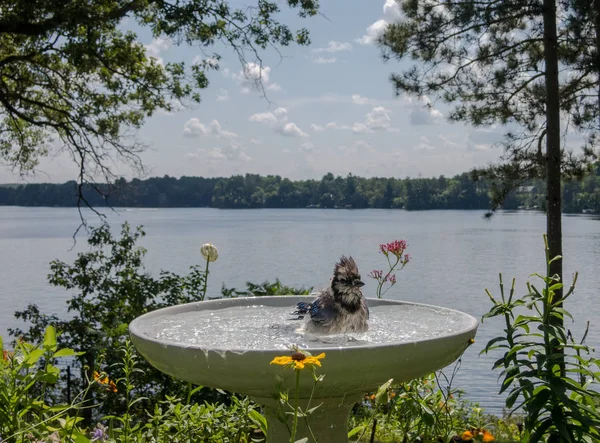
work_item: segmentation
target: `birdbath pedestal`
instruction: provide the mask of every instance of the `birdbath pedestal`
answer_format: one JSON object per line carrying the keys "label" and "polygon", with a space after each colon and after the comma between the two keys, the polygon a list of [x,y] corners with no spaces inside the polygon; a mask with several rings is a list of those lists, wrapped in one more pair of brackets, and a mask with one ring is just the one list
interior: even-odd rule
{"label": "birdbath pedestal", "polygon": [[[390,378],[399,383],[429,374],[450,364],[462,354],[476,334],[478,322],[474,317],[458,311],[427,305],[388,300],[368,299],[371,316],[370,324],[376,322],[376,313],[378,309],[391,318],[395,316],[412,319],[399,322],[400,328],[405,322],[412,335],[400,334],[398,339],[384,338],[372,343],[368,340],[355,340],[342,345],[308,341],[299,345],[315,356],[325,351],[326,355],[316,373],[326,375],[315,387],[311,371],[307,368],[300,371],[299,406],[304,409],[318,407],[307,417],[298,419],[296,441],[304,437],[323,443],[348,443],[348,416],[355,403],[361,400],[365,393],[375,391]],[[270,363],[276,356],[292,355],[274,336],[271,346],[268,339],[252,346],[220,346],[215,342],[207,344],[202,342],[208,337],[205,332],[197,337],[189,337],[189,333],[176,336],[161,332],[178,328],[179,322],[189,325],[196,316],[208,331],[215,330],[211,340],[217,340],[220,332],[228,340],[218,327],[224,327],[222,319],[212,322],[206,318],[217,318],[233,309],[265,310],[264,315],[289,307],[290,313],[298,301],[311,302],[315,297],[278,296],[212,300],[169,307],[142,315],[130,323],[130,332],[133,343],[143,357],[157,369],[176,378],[196,384],[218,388],[247,395],[260,405],[268,423],[267,443],[284,443],[289,441],[293,416],[289,408],[283,409],[279,401],[278,389],[288,390],[290,403],[294,404],[296,388],[296,372]],[[245,329],[244,320],[249,315],[244,315],[230,321],[237,326],[231,330],[240,334],[240,341],[252,341],[253,328]]]}

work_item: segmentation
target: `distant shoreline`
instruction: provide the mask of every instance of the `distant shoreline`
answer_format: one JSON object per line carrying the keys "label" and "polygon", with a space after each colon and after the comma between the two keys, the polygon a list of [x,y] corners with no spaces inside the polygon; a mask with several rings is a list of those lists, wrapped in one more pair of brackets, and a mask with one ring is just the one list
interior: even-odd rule
{"label": "distant shoreline", "polygon": [[[74,181],[58,184],[29,184],[0,186],[0,206],[41,207],[147,208],[281,209],[403,209],[412,211],[421,210],[480,210],[489,211],[495,201],[504,191],[501,184],[488,181],[473,181],[467,172],[447,179],[444,175],[436,178],[410,178],[360,177],[349,174],[344,177],[327,173],[321,179],[299,180],[293,181],[277,175],[264,176],[252,174],[213,178],[197,177],[157,177],[127,181],[122,178],[110,184],[85,184],[80,186]],[[600,164],[594,174],[587,175],[583,181],[570,181],[563,184],[563,213],[600,214]],[[546,203],[545,182],[533,180],[513,188],[502,200],[502,208],[509,210],[533,210],[544,211]]]}
{"label": "distant shoreline", "polygon": [[[415,209],[393,208],[348,208],[290,207],[283,208],[279,207],[239,208],[224,208],[204,206],[174,206],[164,207],[142,206],[97,206],[93,209],[103,210],[101,209],[114,210],[118,212],[125,212],[125,210],[153,210],[186,209],[210,209],[227,211],[266,210],[276,209],[299,210],[305,209],[326,210],[343,210],[350,211],[373,210],[387,210],[414,212],[445,211],[465,211],[469,212],[478,211],[487,211],[490,209],[482,208],[433,208]],[[54,209],[77,209],[77,206],[56,206],[34,205],[0,205],[0,207]],[[504,213],[528,212],[545,213],[542,209],[527,208],[509,209],[500,208],[496,211]],[[571,212],[563,211],[563,214],[574,215],[600,215],[597,213],[587,211],[579,212]],[[81,210],[87,210],[83,206]]]}

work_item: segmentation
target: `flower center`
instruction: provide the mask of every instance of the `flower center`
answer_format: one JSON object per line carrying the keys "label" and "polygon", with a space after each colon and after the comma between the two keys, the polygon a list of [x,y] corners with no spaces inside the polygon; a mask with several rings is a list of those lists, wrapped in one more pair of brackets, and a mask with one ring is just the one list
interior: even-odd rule
{"label": "flower center", "polygon": [[306,355],[300,352],[295,352],[297,353],[292,354],[291,359],[294,361],[301,361],[305,359],[306,359]]}

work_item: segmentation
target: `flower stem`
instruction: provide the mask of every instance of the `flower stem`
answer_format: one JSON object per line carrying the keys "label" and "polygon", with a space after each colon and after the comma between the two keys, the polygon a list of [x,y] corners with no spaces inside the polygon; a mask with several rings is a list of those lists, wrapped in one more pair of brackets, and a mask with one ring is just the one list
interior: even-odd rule
{"label": "flower stem", "polygon": [[299,391],[300,373],[300,369],[295,369],[296,375],[296,387],[295,391],[294,412],[294,419],[292,428],[291,435],[290,443],[294,443],[296,435],[297,429],[298,418],[299,398]]}
{"label": "flower stem", "polygon": [[200,301],[204,301],[206,294],[207,287],[207,283],[209,272],[209,261],[207,258],[206,263],[206,265],[204,279],[204,286],[202,291],[202,295]]}

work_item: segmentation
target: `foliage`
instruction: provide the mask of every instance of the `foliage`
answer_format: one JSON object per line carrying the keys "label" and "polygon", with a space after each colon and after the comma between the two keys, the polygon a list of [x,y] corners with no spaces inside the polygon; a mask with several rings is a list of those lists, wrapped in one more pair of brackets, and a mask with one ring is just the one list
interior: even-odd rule
{"label": "foliage", "polygon": [[1,441],[11,443],[23,441],[28,436],[41,439],[43,435],[64,433],[66,428],[72,427],[82,419],[74,415],[69,418],[68,414],[82,405],[82,396],[77,397],[71,404],[50,404],[47,400],[47,390],[58,383],[60,370],[54,363],[59,359],[75,356],[76,351],[66,348],[59,348],[56,339],[56,333],[53,327],[49,325],[46,329],[42,343],[35,345],[22,340],[17,341],[15,349],[11,351],[2,347],[2,340],[0,336],[0,351],[2,355],[0,359],[0,431]]}
{"label": "foliage", "polygon": [[[591,355],[593,349],[582,343],[574,343],[563,323],[564,317],[573,318],[563,307],[563,302],[573,293],[577,277],[576,273],[573,283],[563,298],[556,299],[555,292],[564,285],[557,276],[550,273],[550,263],[561,258],[550,256],[545,235],[547,271],[545,275],[533,274],[544,282],[541,290],[531,283],[527,284],[528,293],[523,297],[515,298],[515,282],[514,278],[507,297],[500,275],[500,300],[496,300],[488,291],[493,306],[483,318],[503,317],[505,321],[505,334],[490,340],[483,352],[498,350],[504,353],[494,364],[494,369],[502,369],[503,380],[500,392],[509,392],[505,404],[510,410],[522,409],[524,416],[524,432],[522,442],[533,443],[547,440],[569,442],[598,441],[600,437],[600,413],[598,409],[600,402],[600,394],[598,390],[600,360]],[[523,308],[530,310],[531,314],[519,314]]]}
{"label": "foliage", "polygon": [[[185,402],[168,394],[164,400],[149,401],[142,397],[135,397],[136,386],[143,378],[143,373],[131,344],[128,340],[119,350],[121,361],[116,364],[123,368],[124,377],[115,380],[115,384],[125,394],[127,405],[125,414],[104,416],[95,426],[85,426],[80,415],[87,408],[98,408],[97,404],[84,403],[85,392],[80,393],[72,404],[50,404],[44,394],[45,388],[57,383],[59,369],[47,362],[74,355],[74,351],[66,349],[58,350],[54,330],[49,327],[43,345],[32,345],[22,341],[18,342],[14,352],[4,351],[4,357],[0,362],[0,375],[3,382],[0,387],[0,441],[9,443],[36,442],[87,443],[96,442],[115,443],[138,442],[209,443],[262,441],[264,437],[255,421],[262,417],[249,399],[231,396],[231,404],[206,402],[195,404],[191,402],[192,395],[202,387],[188,388]],[[88,385],[103,385],[104,375],[100,374]],[[137,413],[135,405],[142,402],[152,407]]]}
{"label": "foliage", "polygon": [[[243,64],[244,73],[251,76],[246,59],[249,54],[260,64],[260,51],[271,45],[309,44],[307,29],[294,31],[278,20],[281,6],[276,2],[259,0],[254,7],[236,9],[224,0],[107,0],[100,2],[82,2],[78,0],[1,0],[0,5],[0,61],[3,71],[0,93],[0,159],[24,171],[34,168],[39,158],[58,146],[66,148],[80,168],[79,183],[84,182],[99,174],[111,179],[111,162],[116,156],[140,166],[138,154],[142,147],[131,134],[158,110],[171,111],[181,104],[200,103],[199,90],[208,87],[207,71],[218,68],[219,54],[212,54],[203,61],[187,66],[182,62],[163,62],[149,54],[131,25],[124,28],[123,23],[128,21],[163,42],[190,45],[207,50],[220,41],[236,52]],[[287,4],[303,18],[317,15],[317,0],[287,0]]]}
{"label": "foliage", "polygon": [[[317,375],[316,371],[316,367],[321,365],[320,360],[325,358],[327,354],[323,353],[313,357],[308,351],[299,349],[294,346],[292,355],[275,357],[270,364],[276,364],[288,368],[293,369],[295,373],[295,388],[291,400],[289,390],[285,390],[278,386],[277,395],[279,399],[278,405],[277,416],[288,429],[290,433],[290,443],[298,443],[308,441],[308,437],[304,436],[301,440],[296,440],[298,425],[298,420],[301,416],[312,438],[316,441],[314,434],[310,426],[310,415],[320,407],[320,405],[312,407],[312,402],[317,385],[324,379],[324,375]],[[299,403],[300,399],[299,394],[301,372],[308,367],[314,382],[310,396],[304,408],[300,407]],[[293,416],[292,426],[290,427],[288,423],[288,417]]]}
{"label": "foliage", "polygon": [[351,421],[352,435],[358,437],[358,441],[367,441],[374,430],[378,439],[382,441],[435,441],[440,437],[442,442],[447,440],[469,426],[470,403],[463,398],[462,392],[449,384],[445,387],[441,386],[439,377],[444,375],[441,370],[438,374],[433,374],[404,383],[392,384],[392,379],[383,385],[376,393],[366,394],[364,402],[356,406]]}
{"label": "foliage", "polygon": [[[162,271],[159,278],[154,278],[144,269],[143,260],[146,251],[136,244],[145,234],[140,226],[133,232],[126,222],[122,227],[120,238],[114,237],[107,224],[92,230],[88,239],[89,252],[79,253],[73,264],[56,261],[51,263],[50,284],[76,292],[67,302],[69,312],[75,314],[69,319],[60,319],[53,315],[41,314],[37,305],[29,305],[24,311],[16,312],[16,317],[32,323],[28,330],[11,330],[12,334],[33,342],[40,341],[42,332],[47,325],[53,324],[59,333],[58,341],[61,347],[71,348],[81,353],[75,357],[80,371],[70,380],[73,390],[82,389],[88,379],[92,378],[92,372],[101,365],[106,368],[112,380],[124,376],[121,368],[114,365],[121,360],[119,349],[128,336],[128,325],[136,317],[152,310],[167,306],[200,300],[205,286],[205,275],[200,266],[191,266],[189,274],[182,276],[166,271]],[[178,395],[186,391],[185,385],[159,372],[143,361],[140,365],[145,376],[136,387],[135,396]],[[120,413],[125,410],[128,401],[118,393],[105,399],[99,410]],[[98,394],[92,390],[87,393],[90,400]],[[86,413],[86,420],[90,421],[90,409]]]}
{"label": "foliage", "polygon": [[[105,185],[98,185],[103,193],[110,194],[106,202],[94,193],[83,191],[87,199],[96,209],[107,204],[117,207],[204,207],[229,208],[302,208],[307,207],[334,208],[403,208],[409,210],[442,209],[489,209],[494,183],[490,181],[473,182],[467,173],[448,178],[442,176],[435,178],[365,178],[353,176],[329,178],[327,174],[320,180],[304,180],[292,181],[276,176],[262,176],[251,174],[226,178],[174,177],[151,178],[146,180],[119,181],[112,191]],[[0,205],[39,206],[73,206],[77,204],[77,187],[75,181],[62,184],[33,184],[0,186]],[[566,181],[563,187],[564,212],[580,213],[585,209],[600,214],[600,163],[580,181]],[[545,183],[541,180],[532,180],[525,183],[527,187],[517,188],[504,199],[503,209],[515,209],[521,207],[542,209],[546,208]],[[354,181],[355,190],[351,197],[346,192],[348,180]],[[259,191],[265,198],[257,199],[252,197]]]}
{"label": "foliage", "polygon": [[[475,171],[473,176],[497,179],[497,186],[493,188],[495,204],[501,203],[507,192],[529,179],[547,177],[546,163],[552,154],[542,152],[542,141],[551,139],[551,132],[560,130],[557,122],[549,123],[547,113],[550,109],[550,100],[560,93],[560,101],[554,103],[582,135],[593,135],[598,129],[598,95],[599,79],[596,59],[598,52],[596,36],[598,23],[592,1],[560,1],[557,12],[554,0],[511,1],[448,2],[402,1],[402,19],[388,27],[380,41],[385,59],[411,59],[414,63],[402,73],[392,75],[391,80],[398,94],[407,93],[421,98],[424,106],[431,106],[431,95],[453,105],[449,118],[453,121],[462,121],[478,126],[496,123],[508,125],[503,164]],[[581,157],[557,145],[559,156],[563,156],[562,173],[567,177],[581,177],[591,159],[595,159],[591,138]],[[548,57],[555,50],[562,70],[569,70],[572,75],[561,76],[554,86]],[[558,25],[557,37],[546,35],[553,23]]]}
{"label": "foliage", "polygon": [[251,296],[265,296],[288,295],[309,295],[312,291],[312,287],[310,288],[286,286],[277,278],[274,282],[265,281],[261,284],[257,284],[250,282],[246,282],[247,291],[241,291],[234,288],[227,288],[224,283],[221,291],[224,298],[233,298]]}

